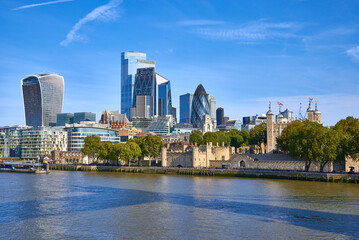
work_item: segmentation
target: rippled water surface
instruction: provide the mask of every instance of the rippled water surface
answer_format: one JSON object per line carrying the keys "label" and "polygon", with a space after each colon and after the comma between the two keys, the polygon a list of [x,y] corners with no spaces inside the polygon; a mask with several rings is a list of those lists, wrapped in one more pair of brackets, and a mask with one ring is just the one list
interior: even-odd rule
{"label": "rippled water surface", "polygon": [[14,173],[0,173],[0,239],[359,239],[359,185],[353,184],[326,183],[298,181],[228,178],[168,176],[160,175],[72,172],[53,171],[47,175],[18,174]]}

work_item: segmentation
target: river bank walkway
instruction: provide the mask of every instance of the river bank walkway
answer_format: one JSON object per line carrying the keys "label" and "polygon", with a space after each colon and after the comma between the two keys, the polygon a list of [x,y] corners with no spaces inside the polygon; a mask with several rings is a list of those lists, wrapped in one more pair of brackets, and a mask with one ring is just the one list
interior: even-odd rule
{"label": "river bank walkway", "polygon": [[256,178],[283,179],[295,180],[316,181],[331,182],[354,183],[359,184],[359,174],[337,173],[302,172],[295,171],[275,170],[237,169],[205,169],[183,168],[146,167],[142,167],[134,166],[136,167],[118,166],[104,166],[74,165],[65,165],[55,164],[50,166],[50,170],[79,171],[94,171],[107,172],[130,173],[157,174],[180,175],[207,176],[235,177]]}

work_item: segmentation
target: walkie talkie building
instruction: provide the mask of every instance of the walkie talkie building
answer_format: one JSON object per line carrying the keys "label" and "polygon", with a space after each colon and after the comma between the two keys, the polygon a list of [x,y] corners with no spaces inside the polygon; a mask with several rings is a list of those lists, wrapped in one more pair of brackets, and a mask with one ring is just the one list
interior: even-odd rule
{"label": "walkie talkie building", "polygon": [[64,78],[56,74],[38,74],[34,75],[31,75],[21,80],[23,97],[24,104],[25,120],[27,126],[50,126],[50,123],[55,124],[57,119],[57,114],[62,113],[64,92]]}

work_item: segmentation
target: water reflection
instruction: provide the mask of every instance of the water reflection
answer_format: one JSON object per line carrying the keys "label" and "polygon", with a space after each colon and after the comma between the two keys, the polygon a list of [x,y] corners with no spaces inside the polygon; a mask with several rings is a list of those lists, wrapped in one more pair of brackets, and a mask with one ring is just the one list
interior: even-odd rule
{"label": "water reflection", "polygon": [[[359,195],[356,184],[334,184],[328,185],[319,183],[261,180],[177,177],[165,176],[121,175],[56,172],[44,177],[32,176],[21,177],[15,176],[21,186],[25,186],[20,180],[32,181],[37,185],[25,184],[28,188],[14,190],[19,194],[23,194],[21,201],[18,196],[11,201],[12,193],[6,192],[0,203],[0,226],[5,226],[18,236],[27,231],[46,239],[56,236],[77,237],[84,237],[86,226],[93,226],[97,220],[96,238],[123,237],[141,238],[150,236],[156,238],[177,236],[173,238],[207,238],[216,239],[240,234],[246,238],[258,238],[265,237],[265,233],[271,232],[281,237],[292,234],[286,228],[308,234],[322,234],[326,237],[359,237]],[[57,187],[51,186],[51,180],[56,181]],[[307,187],[294,189],[297,184]],[[341,189],[338,196],[333,190]],[[7,187],[1,180],[2,189]],[[229,229],[225,234],[220,230]],[[17,186],[16,181],[9,186]],[[328,189],[325,194],[323,189]]]}

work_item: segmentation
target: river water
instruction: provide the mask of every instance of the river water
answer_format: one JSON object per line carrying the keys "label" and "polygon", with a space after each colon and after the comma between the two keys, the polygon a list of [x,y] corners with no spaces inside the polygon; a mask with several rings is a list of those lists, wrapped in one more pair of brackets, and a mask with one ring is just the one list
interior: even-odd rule
{"label": "river water", "polygon": [[0,173],[0,239],[359,239],[359,186],[355,184],[348,184],[279,180],[206,177],[197,177],[110,173],[53,171],[49,174],[37,175],[30,174]]}

